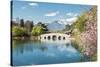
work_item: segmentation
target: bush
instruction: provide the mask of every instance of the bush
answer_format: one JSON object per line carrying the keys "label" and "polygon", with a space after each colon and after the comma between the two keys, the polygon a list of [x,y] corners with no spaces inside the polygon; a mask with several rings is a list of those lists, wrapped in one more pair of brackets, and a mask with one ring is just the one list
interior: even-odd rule
{"label": "bush", "polygon": [[82,16],[79,16],[76,22],[71,25],[72,29],[76,28],[77,29],[81,32],[83,32],[85,29],[85,21],[86,23],[85,15],[80,15]]}
{"label": "bush", "polygon": [[32,30],[32,35],[37,36],[44,33],[45,32],[42,26],[34,26]]}
{"label": "bush", "polygon": [[12,29],[12,35],[15,36],[26,36],[27,35],[26,30],[26,29],[22,27],[14,26]]}

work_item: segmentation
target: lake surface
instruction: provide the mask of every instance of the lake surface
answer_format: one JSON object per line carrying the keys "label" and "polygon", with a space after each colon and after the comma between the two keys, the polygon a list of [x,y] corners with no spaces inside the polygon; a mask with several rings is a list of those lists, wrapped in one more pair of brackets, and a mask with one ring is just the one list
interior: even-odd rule
{"label": "lake surface", "polygon": [[35,65],[46,64],[50,64],[63,63],[78,62],[80,62],[82,58],[80,52],[79,52],[72,46],[72,42],[69,40],[70,41],[65,42],[67,43],[58,41],[57,42],[55,41],[49,42],[48,40],[48,42],[32,41],[13,41],[12,48],[12,62],[13,66],[26,65]]}

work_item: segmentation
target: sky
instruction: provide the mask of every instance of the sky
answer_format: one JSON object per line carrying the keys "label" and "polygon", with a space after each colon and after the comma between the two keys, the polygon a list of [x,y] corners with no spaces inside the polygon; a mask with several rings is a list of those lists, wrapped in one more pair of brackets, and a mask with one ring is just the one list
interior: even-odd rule
{"label": "sky", "polygon": [[46,23],[50,23],[53,21],[59,20],[64,22],[61,23],[65,24],[73,22],[77,20],[77,16],[81,15],[82,13],[87,11],[93,6],[89,5],[82,5],[76,4],[78,5],[74,4],[65,4],[51,3],[38,2],[28,1],[13,1],[12,10],[12,19],[15,20],[17,18],[26,20],[30,20],[34,22],[35,23],[37,23],[41,21],[41,22]]}

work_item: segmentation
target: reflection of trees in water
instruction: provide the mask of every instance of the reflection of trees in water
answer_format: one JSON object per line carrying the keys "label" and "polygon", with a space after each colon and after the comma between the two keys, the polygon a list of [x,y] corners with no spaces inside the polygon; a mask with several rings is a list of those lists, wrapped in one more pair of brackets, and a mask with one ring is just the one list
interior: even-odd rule
{"label": "reflection of trees in water", "polygon": [[[34,41],[12,41],[15,42],[11,45],[13,45],[13,52],[15,50],[17,54],[18,56],[18,54],[22,54],[26,52],[32,52],[37,49],[42,51],[46,51],[48,49],[47,46],[38,41],[32,42]],[[42,45],[41,46],[41,44],[42,44]]]}
{"label": "reflection of trees in water", "polygon": [[16,47],[13,47],[13,52],[15,50],[17,54],[22,54],[26,51],[33,51],[33,49],[31,43],[32,42],[26,41],[18,41],[20,40],[16,41],[18,40],[12,42],[14,42],[12,45]]}
{"label": "reflection of trees in water", "polygon": [[71,46],[71,42],[65,43],[67,44],[63,43],[64,44],[60,43],[54,44],[56,43],[52,44],[54,43],[50,44],[52,43],[46,43],[38,41],[14,41],[13,45],[14,45],[13,49],[15,50],[17,54],[22,54],[26,52],[33,52],[35,50],[39,50],[43,52],[46,51],[48,51],[48,48],[58,49],[59,47],[63,48],[63,46],[67,48],[70,46]]}
{"label": "reflection of trees in water", "polygon": [[19,47],[17,51],[17,54],[21,54],[19,53],[23,54],[24,52],[24,47],[19,48],[21,47]]}
{"label": "reflection of trees in water", "polygon": [[70,46],[72,44],[69,43],[64,44],[66,45],[66,47]]}
{"label": "reflection of trees in water", "polygon": [[47,51],[48,47],[44,46],[41,46],[39,49],[42,51]]}
{"label": "reflection of trees in water", "polygon": [[12,41],[12,45],[11,45],[13,49],[16,48],[16,42],[14,41]]}
{"label": "reflection of trees in water", "polygon": [[76,41],[72,41],[71,44],[75,49],[79,50],[80,48],[77,42]]}

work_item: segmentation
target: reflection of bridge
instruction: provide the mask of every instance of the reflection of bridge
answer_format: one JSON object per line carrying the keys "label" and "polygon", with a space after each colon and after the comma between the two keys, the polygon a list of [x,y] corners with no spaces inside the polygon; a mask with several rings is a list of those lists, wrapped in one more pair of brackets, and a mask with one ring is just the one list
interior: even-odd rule
{"label": "reflection of bridge", "polygon": [[71,35],[60,33],[49,33],[47,34],[43,34],[39,36],[39,39],[42,40],[67,40],[70,36]]}

